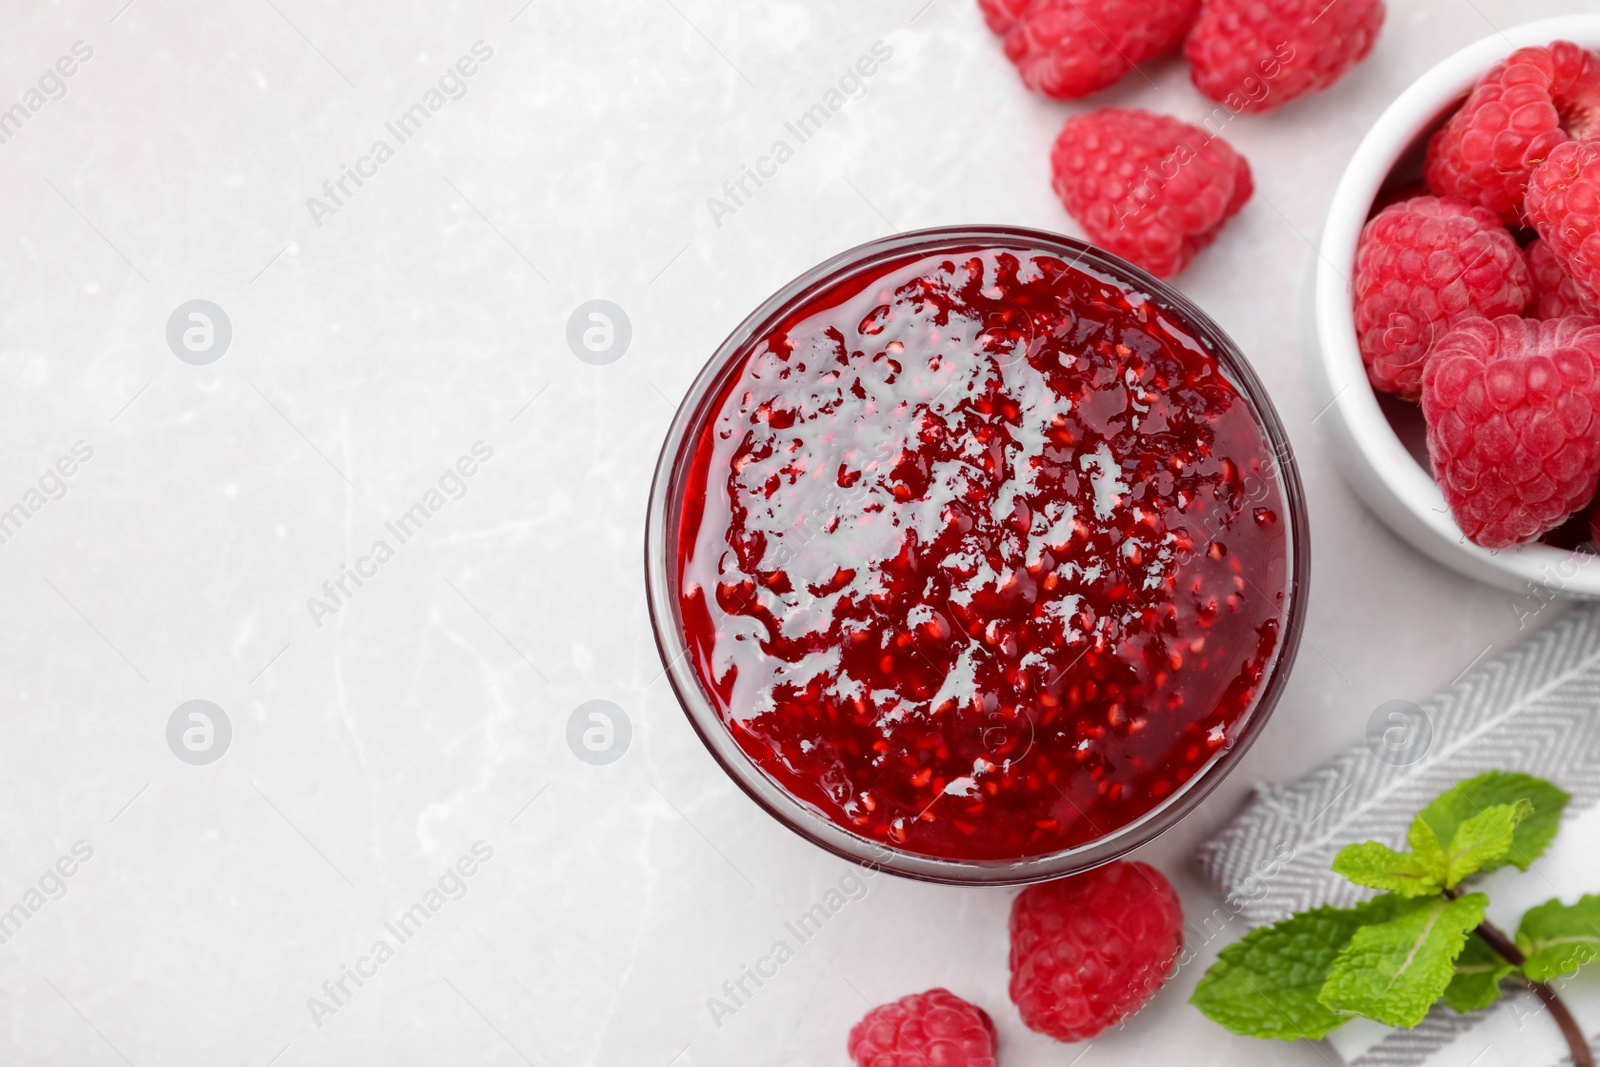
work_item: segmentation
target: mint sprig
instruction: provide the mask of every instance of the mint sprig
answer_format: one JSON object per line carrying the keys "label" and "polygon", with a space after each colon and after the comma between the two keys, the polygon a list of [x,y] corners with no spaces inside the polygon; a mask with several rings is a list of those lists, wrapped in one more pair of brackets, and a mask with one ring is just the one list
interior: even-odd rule
{"label": "mint sprig", "polygon": [[1388,891],[1406,898],[1438,895],[1444,887],[1436,872],[1436,866],[1415,853],[1396,851],[1380,843],[1370,841],[1346,846],[1336,855],[1332,867],[1334,872],[1361,886]]}
{"label": "mint sprig", "polygon": [[1288,1039],[1321,1037],[1348,1019],[1321,1004],[1320,993],[1337,958],[1359,928],[1387,917],[1396,898],[1385,896],[1351,909],[1324,907],[1302,912],[1271,926],[1254,929],[1241,940],[1224,948],[1210,970],[1202,977],[1191,1000],[1212,1019],[1241,1034]]}
{"label": "mint sprig", "polygon": [[1507,962],[1478,934],[1474,931],[1455,962],[1455,972],[1443,995],[1444,1002],[1455,1011],[1465,1013],[1480,1010],[1487,1007],[1501,996],[1500,982],[1518,970],[1516,966]]}
{"label": "mint sprig", "polygon": [[1551,900],[1528,911],[1523,917],[1516,936],[1516,946],[1526,957],[1522,970],[1531,980],[1542,981],[1575,972],[1580,965],[1600,958],[1600,896],[1585,895],[1572,905],[1564,905],[1558,900]]}
{"label": "mint sprig", "polygon": [[1358,928],[1335,962],[1318,998],[1322,1004],[1338,1014],[1364,1016],[1392,1026],[1411,1028],[1422,1021],[1432,1004],[1441,997],[1455,974],[1455,960],[1461,953],[1468,935],[1482,922],[1488,898],[1480,892],[1454,899],[1441,896],[1397,902],[1390,919]]}
{"label": "mint sprig", "polygon": [[1418,814],[1417,821],[1427,823],[1440,840],[1453,840],[1457,826],[1493,806],[1526,800],[1533,810],[1518,823],[1509,849],[1497,859],[1479,868],[1485,872],[1509,864],[1525,872],[1531,863],[1543,853],[1558,830],[1562,812],[1570,798],[1569,794],[1546,781],[1521,772],[1487,772],[1461,782],[1439,796]]}
{"label": "mint sprig", "polygon": [[1355,1015],[1402,1028],[1416,1027],[1439,1000],[1460,1013],[1485,1008],[1501,995],[1501,983],[1512,980],[1532,990],[1546,1005],[1569,1043],[1574,1067],[1594,1067],[1594,1060],[1580,1029],[1548,981],[1600,957],[1600,896],[1585,896],[1571,905],[1552,899],[1525,914],[1514,941],[1484,919],[1488,896],[1461,888],[1468,878],[1509,865],[1526,871],[1552,841],[1570,795],[1545,780],[1517,772],[1487,772],[1452,786],[1418,813],[1407,833],[1408,852],[1374,841],[1348,845],[1335,856],[1332,869],[1358,885],[1384,892],[1355,908],[1317,907],[1255,931],[1225,948],[1197,986],[1190,1000],[1208,1017],[1242,1036],[1319,1039]]}

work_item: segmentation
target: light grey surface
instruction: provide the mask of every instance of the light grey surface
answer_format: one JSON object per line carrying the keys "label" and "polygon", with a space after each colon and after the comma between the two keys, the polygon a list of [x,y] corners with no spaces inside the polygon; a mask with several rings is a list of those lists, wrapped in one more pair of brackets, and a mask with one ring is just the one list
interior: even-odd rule
{"label": "light grey surface", "polygon": [[[94,53],[0,150],[0,509],[11,507],[79,440],[94,452],[1,548],[0,908],[20,900],[80,840],[94,853],[0,950],[0,1060],[26,1064],[184,1064],[842,1064],[845,1031],[870,1003],[943,984],[994,1013],[1009,1067],[1066,1063],[1079,1053],[1024,1031],[1004,995],[1008,891],[963,891],[875,878],[719,1029],[705,1003],[852,871],[771,824],[712,765],[663,684],[643,605],[640,556],[646,481],[674,404],[708,353],[751,306],[818,259],[894,229],[985,220],[1075,230],[1048,190],[1048,143],[1071,107],[1027,95],[968,0],[802,3],[417,4],[115,0],[11,8],[0,44],[0,102],[19,98],[79,39]],[[1370,711],[1388,699],[1419,698],[1558,611],[1453,576],[1398,543],[1358,506],[1327,464],[1301,374],[1304,281],[1339,166],[1382,106],[1430,63],[1500,24],[1591,7],[1582,0],[1399,0],[1373,58],[1331,93],[1224,127],[1255,168],[1258,196],[1179,283],[1238,339],[1273,393],[1300,453],[1312,506],[1314,579],[1306,646],[1275,722],[1238,772],[1192,819],[1142,854],[1172,874],[1193,916],[1217,905],[1184,858],[1234,812],[1252,781],[1291,778],[1362,735]],[[1084,1062],[1321,1064],[1316,1049],[1233,1039],[1183,1003],[1219,938],[1128,1028],[1097,1040]],[[477,40],[494,49],[465,88],[318,226],[305,202],[361,156]],[[493,857],[319,1029],[306,1005],[481,840]],[[734,214],[714,220],[705,202],[760,157],[880,39],[893,57]],[[570,314],[594,298],[623,307],[633,327],[629,350],[606,366],[579,360],[566,344]],[[608,766],[580,760],[568,747],[569,718],[588,700],[613,701],[631,721],[631,748]],[[232,343],[207,366],[180,361],[166,343],[173,310],[198,298],[225,309]],[[221,760],[196,767],[168,749],[168,719],[197,698],[223,708],[233,736]],[[1199,120],[1209,107],[1168,60],[1103,97]],[[385,532],[481,441],[494,451],[405,545]],[[306,603],[382,537],[396,552],[318,627]]]}

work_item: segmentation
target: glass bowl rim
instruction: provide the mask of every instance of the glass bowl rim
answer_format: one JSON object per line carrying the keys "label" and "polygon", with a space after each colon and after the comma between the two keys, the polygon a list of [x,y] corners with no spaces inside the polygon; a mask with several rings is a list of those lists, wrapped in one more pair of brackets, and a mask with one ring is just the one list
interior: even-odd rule
{"label": "glass bowl rim", "polygon": [[[725,339],[702,368],[678,408],[664,442],[651,485],[644,546],[647,603],[658,654],[677,701],[715,762],[760,808],[807,841],[849,861],[908,878],[951,885],[1017,885],[1063,877],[1102,865],[1154,839],[1193,811],[1229,773],[1261,733],[1283,691],[1298,650],[1309,588],[1309,527],[1304,493],[1290,441],[1262,382],[1232,339],[1203,311],[1175,289],[1118,256],[1074,238],[1036,229],[998,225],[963,225],[909,231],[857,245],[806,270],[761,303]],[[690,658],[677,610],[675,542],[669,535],[677,517],[686,451],[750,343],[799,299],[890,259],[947,248],[1014,248],[1066,258],[1073,267],[1086,265],[1169,309],[1206,342],[1226,377],[1246,400],[1271,449],[1289,531],[1283,626],[1278,648],[1237,736],[1183,786],[1145,814],[1099,838],[1068,849],[1016,859],[956,860],[899,849],[848,831],[781,786],[746,755],[709,700]]]}

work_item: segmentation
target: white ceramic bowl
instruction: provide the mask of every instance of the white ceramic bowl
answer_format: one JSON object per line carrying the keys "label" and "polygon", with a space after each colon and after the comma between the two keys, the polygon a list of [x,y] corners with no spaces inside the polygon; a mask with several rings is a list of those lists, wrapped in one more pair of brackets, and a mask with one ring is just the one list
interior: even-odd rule
{"label": "white ceramic bowl", "polygon": [[1366,377],[1354,328],[1350,282],[1358,238],[1375,198],[1398,163],[1414,155],[1425,138],[1463,98],[1481,75],[1517,48],[1567,40],[1600,49],[1600,13],[1535,21],[1492,35],[1448,57],[1411,85],[1379,118],[1355,152],[1334,195],[1324,232],[1314,278],[1314,343],[1307,345],[1308,369],[1321,424],[1330,437],[1338,464],[1359,495],[1392,529],[1430,557],[1471,577],[1523,593],[1541,589],[1568,596],[1600,597],[1600,566],[1588,566],[1600,556],[1537,544],[1493,551],[1469,543],[1456,525],[1425,463],[1409,450],[1386,417]]}

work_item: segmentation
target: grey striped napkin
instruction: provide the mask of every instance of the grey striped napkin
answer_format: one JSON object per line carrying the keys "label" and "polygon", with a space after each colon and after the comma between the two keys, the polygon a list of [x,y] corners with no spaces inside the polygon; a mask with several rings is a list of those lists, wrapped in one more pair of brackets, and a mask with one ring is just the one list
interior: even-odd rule
{"label": "grey striped napkin", "polygon": [[[1275,922],[1294,911],[1325,903],[1346,906],[1372,895],[1330,872],[1332,857],[1347,842],[1373,839],[1401,848],[1412,815],[1431,798],[1461,779],[1488,769],[1523,770],[1552,780],[1573,795],[1557,843],[1526,875],[1509,867],[1485,877],[1493,922],[1513,930],[1523,910],[1556,895],[1569,902],[1584,893],[1600,890],[1600,609],[1585,605],[1513,649],[1474,668],[1449,688],[1411,708],[1413,732],[1351,748],[1299,780],[1286,785],[1261,785],[1238,818],[1199,849],[1195,860],[1227,900],[1225,910],[1201,924],[1207,935],[1233,940],[1243,931],[1229,926],[1235,918],[1250,926]],[[1571,1061],[1554,1025],[1531,994],[1511,994],[1484,1011],[1459,1015],[1440,1005],[1414,1031],[1392,1030],[1357,1018],[1326,1039],[1349,1067],[1491,1067],[1502,1064],[1550,1067]],[[1600,1036],[1600,976],[1581,972],[1562,986],[1563,996],[1587,1033]],[[1419,735],[1432,732],[1425,753],[1417,750]]]}

